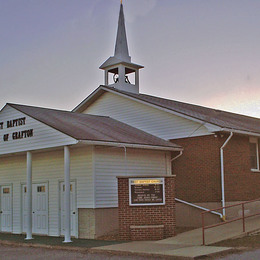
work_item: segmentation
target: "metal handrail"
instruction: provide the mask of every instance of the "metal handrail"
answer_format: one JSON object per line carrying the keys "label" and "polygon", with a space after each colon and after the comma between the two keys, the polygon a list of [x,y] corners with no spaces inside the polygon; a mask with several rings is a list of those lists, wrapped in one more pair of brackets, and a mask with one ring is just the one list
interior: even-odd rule
{"label": "metal handrail", "polygon": [[[240,220],[243,220],[242,223],[243,232],[245,232],[245,219],[251,217],[255,216],[260,215],[260,213],[248,215],[249,216],[245,216],[244,207],[245,204],[248,204],[253,202],[260,201],[260,198],[252,200],[231,205],[210,210],[206,210],[201,213],[202,221],[202,235],[203,245],[205,245],[205,230],[211,228],[223,225]],[[242,217],[233,219],[231,220],[227,220],[224,218],[223,217],[224,222],[216,224],[205,226],[204,215],[207,213],[211,213],[212,211],[216,211],[218,210],[240,206],[241,204],[242,210]]]}

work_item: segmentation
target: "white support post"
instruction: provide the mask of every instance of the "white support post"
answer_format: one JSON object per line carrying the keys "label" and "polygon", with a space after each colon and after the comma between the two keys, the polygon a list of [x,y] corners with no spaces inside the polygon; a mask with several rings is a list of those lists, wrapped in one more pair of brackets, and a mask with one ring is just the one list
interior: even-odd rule
{"label": "white support post", "polygon": [[120,81],[117,81],[121,84],[125,84],[125,67],[123,65],[119,65],[118,68],[118,73],[119,77],[118,80]]}
{"label": "white support post", "polygon": [[109,84],[108,79],[108,70],[105,70],[104,77],[104,82],[106,86]]}
{"label": "white support post", "polygon": [[72,242],[71,239],[71,225],[70,206],[70,153],[69,148],[68,146],[64,146],[64,178],[65,186],[64,199],[65,219],[65,237],[63,242],[66,243]]}
{"label": "white support post", "polygon": [[24,239],[28,240],[33,239],[32,236],[32,156],[31,152],[27,152],[27,184],[26,188],[27,198],[27,221],[26,219],[27,223],[26,238]]}
{"label": "white support post", "polygon": [[139,93],[139,71],[140,70],[136,69],[135,74],[135,85],[137,86],[138,90]]}

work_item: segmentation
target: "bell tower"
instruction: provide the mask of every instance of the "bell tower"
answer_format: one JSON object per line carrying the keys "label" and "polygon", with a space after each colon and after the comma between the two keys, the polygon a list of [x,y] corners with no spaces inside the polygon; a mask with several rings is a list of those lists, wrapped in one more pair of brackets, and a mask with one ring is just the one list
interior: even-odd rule
{"label": "bell tower", "polygon": [[111,87],[117,88],[117,89],[135,93],[139,93],[139,69],[143,68],[143,66],[136,64],[132,63],[129,55],[128,48],[124,18],[123,5],[121,1],[119,16],[117,34],[115,47],[114,56],[109,57],[99,68],[104,70],[104,84]]}

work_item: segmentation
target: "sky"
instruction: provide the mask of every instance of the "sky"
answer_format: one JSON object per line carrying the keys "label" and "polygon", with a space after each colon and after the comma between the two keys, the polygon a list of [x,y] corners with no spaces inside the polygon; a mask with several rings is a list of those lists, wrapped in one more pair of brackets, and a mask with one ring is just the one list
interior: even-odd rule
{"label": "sky", "polygon": [[[140,73],[140,92],[156,96],[252,116],[260,118],[260,0],[123,0],[129,52],[133,62],[144,66]],[[76,106],[100,85],[104,84],[103,71],[98,68],[109,56],[113,56],[115,43],[120,0],[0,0],[0,109],[7,103],[14,103],[68,110],[72,110]]]}

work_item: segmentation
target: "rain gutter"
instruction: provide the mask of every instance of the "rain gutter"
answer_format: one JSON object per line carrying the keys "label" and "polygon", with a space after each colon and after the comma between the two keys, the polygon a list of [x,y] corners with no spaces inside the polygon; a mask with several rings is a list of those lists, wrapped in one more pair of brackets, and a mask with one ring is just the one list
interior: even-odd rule
{"label": "rain gutter", "polygon": [[98,141],[91,141],[85,140],[81,140],[80,139],[79,144],[94,145],[111,146],[117,147],[115,146],[122,147],[132,148],[147,149],[157,150],[174,151],[180,151],[183,149],[178,147],[157,146],[140,144],[131,144],[114,142]]}

